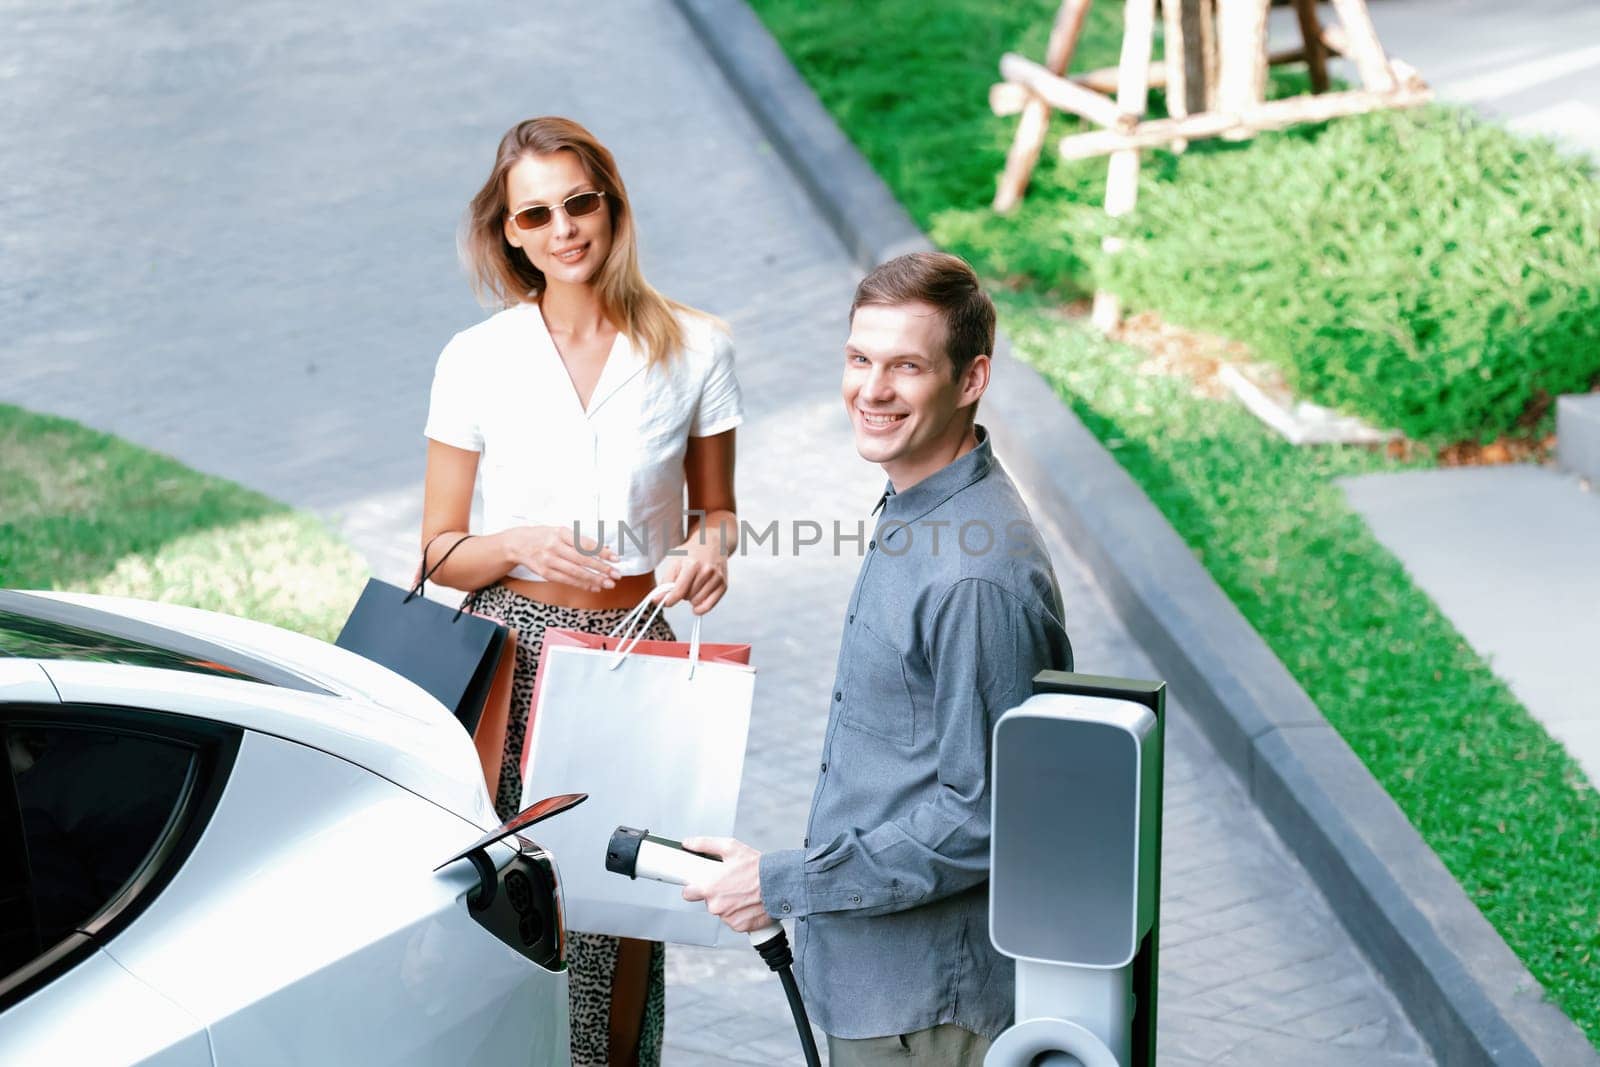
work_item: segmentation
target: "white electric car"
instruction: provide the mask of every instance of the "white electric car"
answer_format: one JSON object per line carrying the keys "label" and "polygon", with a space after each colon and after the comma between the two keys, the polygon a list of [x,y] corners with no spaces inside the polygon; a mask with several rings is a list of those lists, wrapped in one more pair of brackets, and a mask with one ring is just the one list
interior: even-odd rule
{"label": "white electric car", "polygon": [[555,863],[539,846],[513,833],[470,861],[451,862],[498,825],[471,740],[445,708],[418,687],[360,657],[304,636],[218,614],[130,599],[0,592],[0,880],[0,1064],[50,1067],[359,1065],[568,1064],[565,944]]}

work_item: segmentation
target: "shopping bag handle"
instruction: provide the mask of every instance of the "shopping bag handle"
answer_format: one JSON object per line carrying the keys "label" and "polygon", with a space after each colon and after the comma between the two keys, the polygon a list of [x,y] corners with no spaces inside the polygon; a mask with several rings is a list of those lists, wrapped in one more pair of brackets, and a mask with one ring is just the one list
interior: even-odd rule
{"label": "shopping bag handle", "polygon": [[[456,541],[431,568],[427,567],[427,555],[435,541],[448,530],[434,535],[424,547],[422,555],[422,564],[418,570],[419,577],[401,603],[408,603],[417,596],[425,596],[425,583],[466,540],[472,539],[475,535],[468,533]],[[463,599],[462,606],[458,608],[452,622],[458,620],[463,612],[466,601]]]}
{"label": "shopping bag handle", "polygon": [[[673,588],[675,583],[667,581],[652,589],[606,636],[620,640],[618,650],[608,669],[615,671],[644,637],[662,611],[665,594]],[[693,677],[700,655],[702,618],[697,614],[692,622],[689,657],[689,678]],[[653,610],[645,611],[653,604]]]}
{"label": "shopping bag handle", "polygon": [[[613,629],[609,635],[619,640],[618,654],[610,668],[614,670],[646,634],[663,609],[665,594],[673,588],[675,583],[667,582],[654,587]],[[653,610],[646,612],[653,604]]]}
{"label": "shopping bag handle", "polygon": [[640,632],[646,631],[654,620],[654,615],[660,611],[660,600],[664,593],[672,588],[674,583],[663,583],[654,588],[613,627],[605,636],[625,642],[633,635],[642,613],[655,602],[657,611],[639,628]]}

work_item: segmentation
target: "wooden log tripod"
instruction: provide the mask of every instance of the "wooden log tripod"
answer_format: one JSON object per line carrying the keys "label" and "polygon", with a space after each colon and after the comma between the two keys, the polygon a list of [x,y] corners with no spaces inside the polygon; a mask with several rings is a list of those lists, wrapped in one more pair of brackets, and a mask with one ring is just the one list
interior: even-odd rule
{"label": "wooden log tripod", "polygon": [[[1011,212],[1024,194],[1043,146],[1052,109],[1078,116],[1101,128],[1066,136],[1059,143],[1060,156],[1071,161],[1109,154],[1105,210],[1112,217],[1122,217],[1134,209],[1142,148],[1166,145],[1181,152],[1190,140],[1214,137],[1243,140],[1258,132],[1382,109],[1418,106],[1433,96],[1414,68],[1385,54],[1364,0],[1332,0],[1340,25],[1322,28],[1314,0],[1293,0],[1302,40],[1301,47],[1269,53],[1266,46],[1269,0],[1161,0],[1166,61],[1151,63],[1156,0],[1127,0],[1119,66],[1070,76],[1066,74],[1092,0],[1061,0],[1042,65],[1010,52],[1000,60],[1001,82],[990,89],[990,104],[995,114],[1021,116],[992,207],[999,213]],[[1267,67],[1303,61],[1307,64],[1313,94],[1265,102]],[[1355,64],[1362,88],[1329,92],[1328,55],[1344,55]],[[1116,326],[1121,311],[1113,294],[1098,292],[1092,320],[1103,331]],[[1166,88],[1169,119],[1145,120],[1147,94],[1150,88]],[[1103,250],[1115,255],[1121,242],[1107,237]]]}

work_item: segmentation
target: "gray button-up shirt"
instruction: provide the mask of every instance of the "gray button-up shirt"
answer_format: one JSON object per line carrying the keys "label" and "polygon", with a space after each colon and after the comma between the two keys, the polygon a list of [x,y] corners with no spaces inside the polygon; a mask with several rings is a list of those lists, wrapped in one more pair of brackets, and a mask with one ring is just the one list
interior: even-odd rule
{"label": "gray button-up shirt", "polygon": [[1013,965],[990,944],[987,916],[990,818],[990,742],[997,717],[1031,695],[1031,679],[1041,668],[1071,669],[1072,659],[1058,586],[1037,531],[1014,485],[993,456],[985,430],[976,449],[901,493],[889,489],[848,606],[805,848],[764,853],[759,872],[764,903],[774,917],[796,919],[796,964],[810,1015],[826,1033],[841,1038],[887,1037],[950,1022],[992,1038],[1008,1025],[1014,1010]]}

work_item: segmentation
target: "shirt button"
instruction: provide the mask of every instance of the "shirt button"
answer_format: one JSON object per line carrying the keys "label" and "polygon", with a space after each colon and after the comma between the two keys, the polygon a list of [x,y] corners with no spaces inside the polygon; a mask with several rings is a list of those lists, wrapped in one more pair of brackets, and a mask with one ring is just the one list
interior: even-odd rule
{"label": "shirt button", "polygon": [[809,837],[805,837],[803,840],[802,848],[809,848]]}
{"label": "shirt button", "polygon": [[855,617],[856,617],[854,613],[850,613],[848,617],[848,623],[853,623]]}
{"label": "shirt button", "polygon": [[836,690],[833,695],[836,702],[842,701],[842,691]]}
{"label": "shirt button", "polygon": [[821,772],[825,773],[828,769],[828,763],[825,761],[821,761],[820,768]]}
{"label": "shirt button", "polygon": [[850,896],[850,901],[855,904],[861,904],[861,895],[853,892]]}
{"label": "shirt button", "polygon": [[801,916],[796,920],[800,923],[804,923],[808,920],[806,916]]}
{"label": "shirt button", "polygon": [[876,539],[869,541],[869,551],[875,550],[876,546]]}
{"label": "shirt button", "polygon": [[790,913],[792,909],[789,902],[786,901],[781,903],[780,908],[783,913]]}

